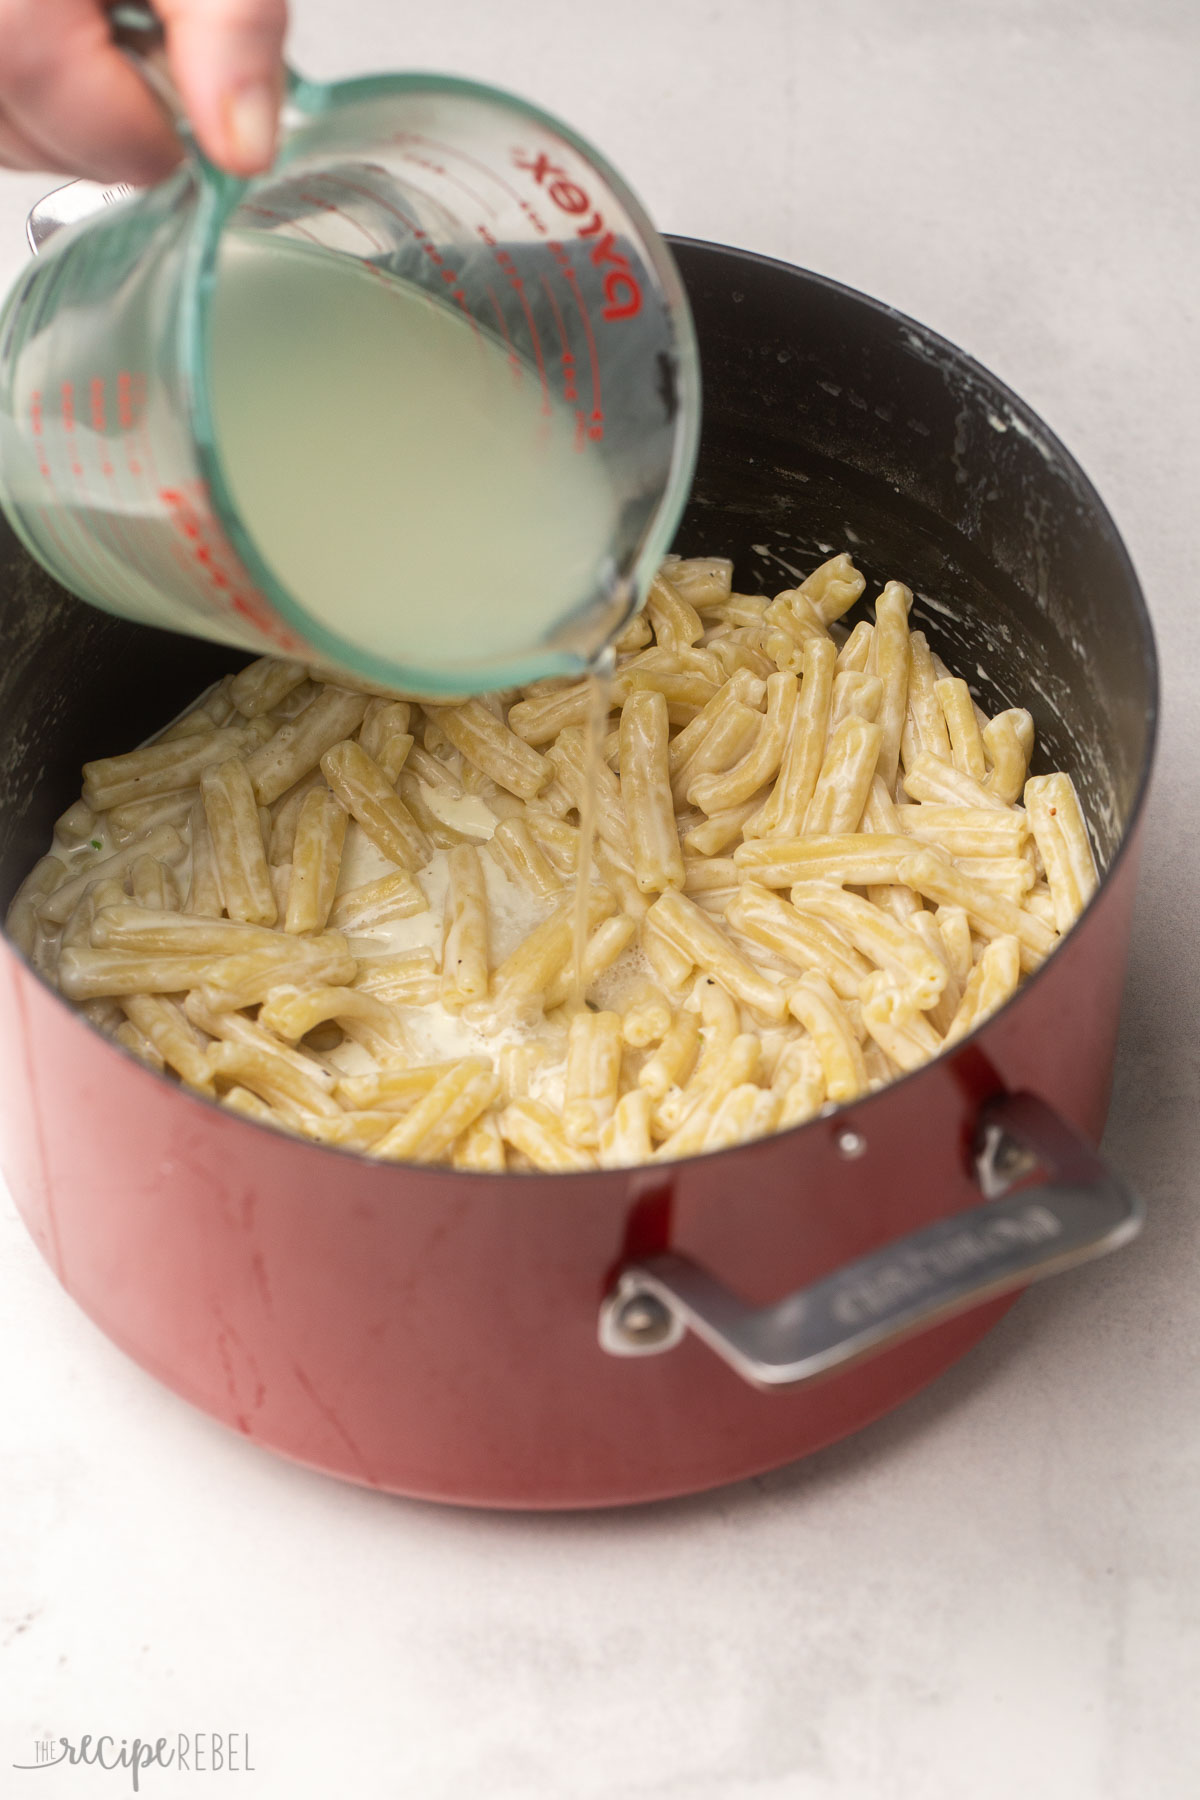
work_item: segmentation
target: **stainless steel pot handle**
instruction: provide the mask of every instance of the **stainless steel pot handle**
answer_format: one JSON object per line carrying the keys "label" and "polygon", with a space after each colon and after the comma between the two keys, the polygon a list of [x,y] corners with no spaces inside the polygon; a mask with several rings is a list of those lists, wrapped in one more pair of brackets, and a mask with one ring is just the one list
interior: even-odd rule
{"label": "stainless steel pot handle", "polygon": [[[797,1385],[866,1356],[943,1319],[1127,1243],[1142,1226],[1142,1203],[1086,1142],[1043,1102],[1028,1094],[1000,1095],[983,1105],[973,1155],[984,1203],[915,1232],[764,1308],[747,1306],[703,1268],[673,1252],[648,1256],[624,1268],[600,1309],[600,1343],[610,1355],[657,1355],[675,1346],[689,1328],[749,1383],[766,1387]],[[1012,1192],[1038,1170],[1041,1179]]]}

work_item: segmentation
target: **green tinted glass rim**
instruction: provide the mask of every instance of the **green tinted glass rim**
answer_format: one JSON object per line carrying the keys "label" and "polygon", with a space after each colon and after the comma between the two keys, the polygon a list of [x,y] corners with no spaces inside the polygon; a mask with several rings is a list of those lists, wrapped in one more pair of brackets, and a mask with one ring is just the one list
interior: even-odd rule
{"label": "green tinted glass rim", "polygon": [[[509,687],[552,676],[582,674],[588,665],[579,655],[548,646],[480,668],[429,668],[368,653],[300,607],[262,555],[240,515],[218,447],[211,403],[208,323],[221,237],[226,223],[256,182],[231,176],[197,154],[201,176],[195,228],[185,256],[183,292],[179,315],[179,359],[200,472],[212,496],[214,511],[248,573],[283,621],[324,661],[383,686],[440,697],[484,689]],[[701,406],[699,353],[690,306],[675,260],[637,196],[609,162],[586,140],[555,116],[504,90],[452,76],[420,72],[359,77],[332,83],[311,82],[289,71],[284,137],[276,168],[287,166],[286,111],[300,112],[306,124],[344,104],[405,94],[461,97],[504,108],[560,137],[596,170],[630,218],[661,291],[674,336],[679,401],[666,486],[626,577],[632,586],[628,616],[640,606],[655,571],[669,547],[690,492],[699,449]],[[602,596],[592,595],[577,607],[578,612]]]}

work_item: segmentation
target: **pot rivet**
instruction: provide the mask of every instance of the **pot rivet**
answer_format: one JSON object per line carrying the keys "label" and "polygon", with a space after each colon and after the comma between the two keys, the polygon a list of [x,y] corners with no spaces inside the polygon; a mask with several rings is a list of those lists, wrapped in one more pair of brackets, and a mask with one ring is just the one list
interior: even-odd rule
{"label": "pot rivet", "polygon": [[673,1330],[673,1317],[667,1306],[656,1296],[648,1292],[641,1292],[632,1296],[620,1306],[615,1322],[620,1333],[628,1340],[642,1346],[655,1344],[665,1339]]}
{"label": "pot rivet", "polygon": [[867,1146],[865,1137],[861,1133],[849,1128],[839,1131],[836,1140],[837,1148],[842,1156],[851,1160],[859,1158],[865,1153]]}

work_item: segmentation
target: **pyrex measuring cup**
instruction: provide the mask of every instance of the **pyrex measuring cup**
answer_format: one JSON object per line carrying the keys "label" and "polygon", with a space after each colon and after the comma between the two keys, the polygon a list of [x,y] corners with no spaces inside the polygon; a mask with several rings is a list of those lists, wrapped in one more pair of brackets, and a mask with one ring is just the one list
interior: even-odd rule
{"label": "pyrex measuring cup", "polygon": [[[674,529],[690,483],[698,434],[699,379],[691,319],[673,260],[626,184],[568,128],[505,93],[438,75],[383,75],[325,85],[290,76],[277,164],[249,183],[217,171],[196,151],[169,180],[57,232],[11,292],[0,322],[0,500],[25,545],[69,589],[103,608],[155,625],[348,669],[386,685],[438,693],[503,686],[584,668],[635,607]],[[125,23],[153,26],[140,8],[122,7]]]}

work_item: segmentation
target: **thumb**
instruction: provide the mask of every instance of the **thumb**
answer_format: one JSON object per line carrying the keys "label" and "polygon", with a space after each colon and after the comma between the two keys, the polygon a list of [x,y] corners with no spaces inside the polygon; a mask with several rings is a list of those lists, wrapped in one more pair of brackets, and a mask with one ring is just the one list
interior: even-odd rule
{"label": "thumb", "polygon": [[211,159],[234,174],[248,176],[265,170],[273,158],[283,82],[282,47],[287,24],[287,0],[157,0],[157,11],[165,26],[169,66],[199,143]]}

